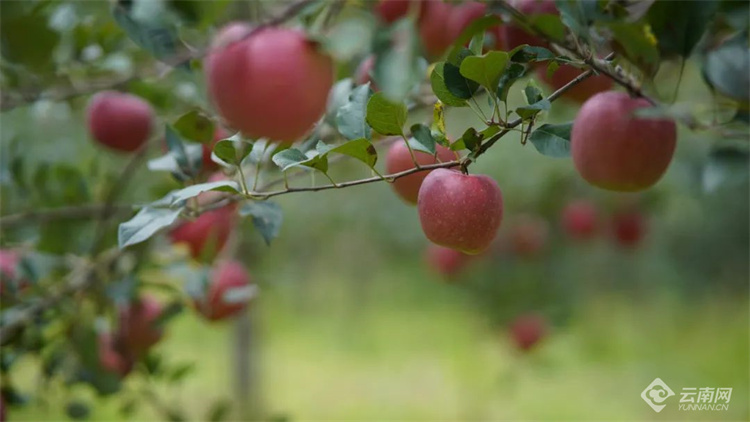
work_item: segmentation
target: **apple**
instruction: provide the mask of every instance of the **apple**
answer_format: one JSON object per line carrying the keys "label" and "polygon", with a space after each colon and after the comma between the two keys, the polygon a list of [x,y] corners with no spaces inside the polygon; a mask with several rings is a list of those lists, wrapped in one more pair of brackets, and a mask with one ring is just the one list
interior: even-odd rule
{"label": "apple", "polygon": [[162,305],[156,300],[148,296],[144,296],[139,299],[137,299],[119,310],[118,327],[115,335],[114,344],[121,345],[122,348],[127,351],[127,355],[134,358],[138,358],[145,355],[147,351],[161,339],[163,335],[163,331],[161,327],[157,326],[157,320],[162,312]]}
{"label": "apple", "polygon": [[530,258],[536,256],[541,253],[546,246],[548,241],[548,225],[546,221],[538,217],[525,215],[518,218],[511,228],[510,237],[512,251],[518,256],[524,258]]}
{"label": "apple", "polygon": [[[509,51],[520,45],[527,44],[531,46],[537,46],[548,47],[547,41],[535,35],[531,34],[514,22],[510,22],[502,27],[502,38],[505,44],[505,48]],[[527,16],[542,14],[559,14],[554,2],[554,0],[516,0],[510,2],[511,6],[515,7],[518,11]]]}
{"label": "apple", "polygon": [[106,370],[124,377],[130,373],[133,368],[134,364],[133,360],[117,350],[116,343],[112,335],[108,333],[103,333],[98,335],[99,359],[100,365]]}
{"label": "apple", "polygon": [[30,284],[28,279],[20,277],[17,270],[21,259],[20,253],[14,250],[6,249],[0,249],[0,295],[7,299],[6,294],[6,287],[10,295],[14,295],[23,292],[28,288]]}
{"label": "apple", "polygon": [[185,243],[188,245],[191,256],[197,260],[212,260],[224,247],[234,226],[234,215],[235,207],[231,206],[225,206],[220,208],[204,212],[195,220],[183,222],[171,231],[170,235],[172,242],[176,244]]}
{"label": "apple", "polygon": [[447,30],[448,22],[451,16],[453,7],[451,5],[440,0],[425,0],[422,5],[421,12],[418,24],[419,35],[425,52],[428,58],[434,59],[442,55],[453,42]]}
{"label": "apple", "polygon": [[333,60],[319,50],[314,42],[307,39],[304,33],[297,30],[275,27],[262,28],[248,37],[250,26],[234,23],[224,28],[215,39],[206,62],[207,82],[211,99],[220,113],[229,125],[251,138],[265,138],[281,142],[292,142],[306,135],[324,114],[329,91],[332,87],[334,75]]}
{"label": "apple", "polygon": [[459,171],[440,168],[433,171],[425,178],[419,191],[417,207],[421,225],[426,237],[435,244],[461,251],[467,254],[476,255],[487,249],[495,238],[501,222],[503,213],[503,204],[501,190],[495,181],[488,176],[463,174]]}
{"label": "apple", "polygon": [[634,248],[639,245],[646,233],[646,221],[642,213],[636,210],[624,210],[614,214],[611,220],[611,225],[614,238],[617,244],[626,248]]}
{"label": "apple", "polygon": [[598,214],[597,207],[592,202],[585,200],[577,200],[566,205],[562,212],[562,216],[561,220],[563,229],[568,236],[574,239],[579,240],[589,239],[596,235],[598,228]]}
{"label": "apple", "polygon": [[136,96],[130,94],[113,91],[104,91],[98,93],[91,98],[87,108],[87,122],[90,135],[93,139],[106,146],[115,150],[130,152],[137,150],[147,141],[152,129],[154,113],[151,107],[147,102]]}
{"label": "apple", "polygon": [[518,348],[525,352],[530,350],[534,346],[543,338],[545,337],[549,329],[546,318],[538,314],[531,313],[521,315],[515,318],[510,325],[510,332],[512,340]]}
{"label": "apple", "polygon": [[370,86],[373,91],[378,91],[377,87],[372,79],[372,73],[374,68],[375,62],[375,55],[369,55],[360,63],[355,72],[355,76],[354,80],[357,85],[363,85],[369,82],[372,84]]}
{"label": "apple", "polygon": [[649,107],[649,102],[641,98],[633,98],[623,92],[608,91],[595,95],[585,102],[574,120],[571,136],[571,148],[574,165],[582,177],[594,186],[609,190],[631,192],[645,189],[653,185],[662,177],[670,163],[676,146],[676,126],[673,120],[664,119],[641,118],[634,115],[637,110]]}
{"label": "apple", "polygon": [[249,275],[241,263],[234,261],[227,261],[218,265],[212,274],[212,278],[207,291],[203,298],[194,301],[195,308],[207,319],[211,321],[216,321],[225,319],[235,315],[245,309],[250,299],[249,297],[236,301],[228,300],[228,295],[234,290],[246,289],[251,287],[251,280]]}
{"label": "apple", "polygon": [[[388,174],[396,173],[413,169],[415,165],[406,143],[397,141],[392,144],[388,151],[386,158],[386,170]],[[420,188],[424,180],[431,171],[421,171],[395,180],[392,185],[397,194],[406,202],[410,204],[416,204]],[[449,162],[457,159],[456,153],[448,148],[436,144],[437,158],[427,153],[418,151],[414,151],[414,156],[418,164],[423,165],[435,164],[439,162]]]}
{"label": "apple", "polygon": [[[475,1],[468,1],[453,8],[447,24],[448,36],[452,43],[456,41],[463,31],[471,25],[475,21],[485,16],[486,12],[486,4]],[[503,36],[502,30],[500,25],[487,29],[495,37],[495,43],[494,48],[498,50],[503,48],[502,36]]]}
{"label": "apple", "polygon": [[435,271],[439,274],[446,277],[452,277],[459,273],[466,265],[471,257],[461,252],[454,249],[443,247],[438,245],[430,244],[425,251],[426,256],[425,260],[429,268]]}
{"label": "apple", "polygon": [[202,144],[202,169],[205,171],[214,171],[220,168],[220,165],[215,162],[211,159],[211,155],[214,147],[219,141],[229,138],[232,134],[223,128],[217,126],[214,132],[213,139],[210,145],[208,144]]}
{"label": "apple", "polygon": [[418,4],[420,0],[380,0],[375,6],[374,10],[377,16],[383,21],[390,24],[403,17],[407,14],[412,3]]}
{"label": "apple", "polygon": [[[580,82],[565,92],[562,97],[576,102],[583,103],[595,94],[613,89],[613,81],[608,77],[604,75],[593,75]],[[537,77],[552,88],[554,90],[559,89],[580,75],[584,70],[568,65],[561,65],[553,74],[550,79],[547,75],[547,70],[546,66],[542,66],[536,67]]]}

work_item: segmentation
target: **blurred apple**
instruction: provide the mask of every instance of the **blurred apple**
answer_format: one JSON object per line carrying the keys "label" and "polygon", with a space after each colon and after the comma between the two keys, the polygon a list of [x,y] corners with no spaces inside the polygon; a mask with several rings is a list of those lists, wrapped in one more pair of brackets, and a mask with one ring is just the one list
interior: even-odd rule
{"label": "blurred apple", "polygon": [[596,235],[598,228],[598,210],[594,203],[586,200],[577,200],[566,205],[562,213],[562,226],[565,232],[569,237],[579,240],[589,239]]}
{"label": "blurred apple", "polygon": [[549,329],[547,320],[544,316],[533,313],[520,315],[510,323],[510,330],[511,338],[515,345],[522,351],[527,352],[537,344],[542,339],[547,335]]}

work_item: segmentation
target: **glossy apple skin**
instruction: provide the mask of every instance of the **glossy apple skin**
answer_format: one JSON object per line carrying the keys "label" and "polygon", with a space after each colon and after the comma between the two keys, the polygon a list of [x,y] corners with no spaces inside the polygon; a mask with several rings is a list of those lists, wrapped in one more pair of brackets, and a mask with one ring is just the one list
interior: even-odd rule
{"label": "glossy apple skin", "polygon": [[577,240],[585,240],[593,238],[597,234],[599,227],[599,219],[597,207],[592,202],[585,200],[580,200],[569,203],[563,210],[561,220],[563,229],[570,238]]}
{"label": "glossy apple skin", "polygon": [[211,159],[211,155],[214,147],[220,140],[226,139],[232,135],[232,134],[225,129],[221,127],[216,127],[214,132],[213,139],[210,145],[208,144],[203,144],[202,148],[202,169],[205,171],[215,171],[221,167]]}
{"label": "glossy apple skin", "polygon": [[417,208],[422,228],[427,238],[435,244],[458,250],[471,255],[476,255],[487,249],[495,238],[503,216],[503,202],[500,188],[492,178],[484,175],[467,175],[456,170],[436,169],[425,178],[419,191]]}
{"label": "glossy apple skin", "polygon": [[614,239],[619,246],[626,248],[636,248],[641,242],[646,233],[647,228],[646,220],[641,212],[633,210],[621,211],[613,215],[611,223]]}
{"label": "glossy apple skin", "polygon": [[[527,44],[531,46],[538,46],[547,47],[548,43],[544,40],[534,35],[527,32],[512,21],[502,27],[502,38],[505,44],[505,50],[511,50],[520,45]],[[509,3],[520,12],[527,16],[541,14],[559,14],[553,0],[516,0]]]}
{"label": "glossy apple skin", "polygon": [[[417,203],[419,191],[423,181],[431,171],[422,171],[395,180],[392,184],[393,189],[406,203],[414,205]],[[390,146],[386,158],[386,170],[388,174],[392,174],[412,169],[415,167],[408,148],[405,142],[397,141]],[[435,164],[439,162],[449,162],[457,159],[456,153],[445,147],[438,145],[436,146],[437,158],[423,152],[413,151],[417,162],[421,165]]]}
{"label": "glossy apple skin", "polygon": [[248,37],[242,38],[250,29],[240,24],[230,24],[218,36],[206,61],[207,81],[211,100],[230,127],[237,129],[250,138],[265,138],[281,142],[292,142],[306,135],[325,112],[328,93],[333,83],[334,72],[332,59],[319,51],[314,43],[306,39],[305,34],[296,30],[275,27],[262,29]]}
{"label": "glossy apple skin", "polygon": [[[575,102],[582,103],[597,93],[608,91],[613,88],[613,82],[609,77],[602,75],[595,75],[587,78],[574,86],[565,92],[562,97]],[[547,66],[542,66],[536,67],[537,77],[553,89],[556,90],[562,87],[585,71],[570,65],[563,65],[555,71],[551,78],[547,76]]]}
{"label": "glossy apple skin", "polygon": [[608,190],[628,192],[640,191],[654,185],[666,171],[672,159],[676,145],[676,126],[674,121],[639,118],[633,114],[637,109],[650,107],[649,103],[644,99],[634,98],[623,92],[609,91],[597,94],[584,103],[574,122],[571,134],[571,146],[574,165],[581,176],[592,185]]}
{"label": "glossy apple skin", "polygon": [[518,218],[511,228],[510,239],[513,252],[518,256],[522,258],[529,258],[537,256],[543,251],[546,246],[548,241],[549,231],[547,222],[539,217],[531,216],[523,216]]}
{"label": "glossy apple skin", "polygon": [[408,13],[411,3],[418,3],[418,0],[380,0],[375,6],[374,10],[377,16],[383,21],[390,24],[403,17]]}
{"label": "glossy apple skin", "polygon": [[450,278],[455,277],[466,265],[471,257],[459,251],[430,243],[426,250],[426,261],[429,268],[441,275]]}
{"label": "glossy apple skin", "polygon": [[100,365],[106,370],[124,377],[132,371],[134,364],[133,360],[120,352],[116,346],[114,337],[108,333],[103,333],[98,336],[99,358]]}
{"label": "glossy apple skin", "polygon": [[518,317],[511,323],[510,328],[511,339],[518,348],[525,352],[531,349],[542,339],[546,336],[549,330],[547,320],[543,316],[536,314],[525,314]]}
{"label": "glossy apple skin", "polygon": [[439,57],[446,51],[453,41],[447,29],[449,19],[450,19],[453,7],[451,5],[440,0],[424,0],[422,4],[421,12],[418,24],[418,30],[426,56],[430,59],[435,59]]}
{"label": "glossy apple skin", "polygon": [[144,296],[130,303],[119,311],[118,327],[115,336],[115,344],[119,345],[127,351],[129,356],[139,358],[145,355],[150,348],[160,341],[163,336],[163,330],[155,324],[162,311],[162,305],[156,300],[148,296]]}
{"label": "glossy apple skin", "polygon": [[88,105],[86,114],[89,133],[94,140],[112,149],[125,152],[132,152],[139,149],[148,139],[152,129],[154,113],[150,105],[139,97],[129,94],[112,91],[103,91],[93,96]]}
{"label": "glossy apple skin", "polygon": [[182,243],[186,243],[189,247],[191,256],[197,260],[204,260],[211,261],[224,247],[234,226],[234,207],[226,206],[218,209],[204,212],[196,220],[183,222],[171,231],[170,236],[173,243],[177,244]]}
{"label": "glossy apple skin", "polygon": [[251,284],[251,279],[243,265],[235,261],[227,261],[219,264],[212,274],[212,278],[205,296],[200,300],[194,302],[195,307],[198,312],[210,321],[217,321],[226,319],[235,315],[247,307],[247,302],[229,303],[224,301],[224,295],[233,289],[245,287]]}

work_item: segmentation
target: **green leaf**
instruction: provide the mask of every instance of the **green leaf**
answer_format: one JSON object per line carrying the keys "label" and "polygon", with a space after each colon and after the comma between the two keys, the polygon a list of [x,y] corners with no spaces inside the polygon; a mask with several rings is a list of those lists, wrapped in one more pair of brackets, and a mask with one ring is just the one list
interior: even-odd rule
{"label": "green leaf", "polygon": [[430,78],[431,86],[434,94],[440,101],[449,106],[458,107],[467,107],[466,100],[457,97],[450,92],[445,84],[444,71],[445,62],[437,62],[435,65],[431,73]]}
{"label": "green leaf", "polygon": [[542,111],[546,111],[550,109],[551,105],[550,101],[546,99],[537,102],[526,106],[519,107],[515,110],[518,115],[524,119],[529,119],[537,114]]}
{"label": "green leaf", "polygon": [[459,67],[450,63],[445,63],[443,70],[443,77],[448,91],[453,95],[459,98],[466,100],[471,98],[478,88],[479,84],[471,80],[464,77],[461,73]]}
{"label": "green leaf", "polygon": [[[124,7],[117,5],[112,10],[114,19],[117,23],[128,35],[135,43],[158,59],[163,60],[170,58],[175,54],[180,43],[176,28],[160,24],[156,24],[149,22],[141,22],[133,18]],[[189,66],[183,66],[184,68],[189,69]]]}
{"label": "green leaf", "polygon": [[253,147],[252,143],[241,140],[227,139],[217,142],[213,149],[213,155],[214,155],[221,160],[227,163],[235,166],[239,165],[246,156],[252,151]]}
{"label": "green leaf", "polygon": [[369,99],[367,106],[367,122],[376,132],[386,136],[397,135],[403,135],[403,127],[407,119],[407,107],[402,103],[394,103],[390,101],[381,93],[377,93]]}
{"label": "green leaf", "polygon": [[376,56],[373,72],[373,78],[386,99],[395,102],[400,102],[404,100],[415,84],[419,83],[424,72],[422,62],[419,56],[419,42],[415,27],[409,19],[403,19],[396,22],[386,31],[377,31],[373,51]]}
{"label": "green leaf", "polygon": [[178,382],[184,379],[184,377],[195,371],[195,365],[192,361],[188,363],[179,364],[170,370],[168,376],[168,380],[171,382]]}
{"label": "green leaf", "polygon": [[228,415],[231,408],[231,401],[227,400],[219,400],[214,402],[208,412],[207,418],[206,419],[211,422],[219,422],[225,419]]}
{"label": "green leaf", "polygon": [[213,142],[214,128],[213,121],[200,110],[196,109],[183,115],[172,125],[182,138],[205,144]]}
{"label": "green leaf", "polygon": [[118,245],[120,249],[142,242],[148,239],[160,230],[169,226],[176,221],[183,209],[184,208],[172,209],[144,207],[130,220],[119,225],[118,232]]}
{"label": "green leaf", "polygon": [[656,1],[649,7],[646,17],[657,40],[659,51],[666,56],[677,55],[688,57],[695,46],[700,40],[718,7],[719,2],[712,0],[694,0],[685,2],[671,1]]}
{"label": "green leaf", "polygon": [[[177,176],[179,180],[186,180],[190,179],[190,175],[184,173],[183,169],[179,165],[175,153],[170,152],[160,157],[148,161],[147,168],[151,171],[167,171],[171,172]],[[182,146],[186,161],[198,165],[202,160],[203,148],[201,144],[185,144]]]}
{"label": "green leaf", "polygon": [[290,148],[274,155],[272,161],[284,171],[294,167],[307,167],[315,169],[325,173],[328,171],[328,161],[326,155],[320,155],[318,151],[310,151],[308,155],[299,150],[294,148]]}
{"label": "green leaf", "polygon": [[537,62],[555,59],[556,57],[554,53],[543,47],[524,45],[519,48],[514,49],[510,58],[511,61],[517,63],[524,63]]}
{"label": "green leaf", "polygon": [[[36,71],[51,69],[54,64],[54,53],[60,41],[60,35],[48,26],[48,17],[38,7],[37,10],[10,18],[3,17],[2,25],[0,25],[0,40],[2,44],[2,56],[9,61]],[[21,4],[4,1],[1,16],[10,8],[8,4]]]}
{"label": "green leaf", "polygon": [[[460,142],[467,149],[473,152],[478,150],[481,145],[481,142],[483,139],[482,135],[477,132],[475,128],[469,127],[464,133],[458,142]],[[451,149],[457,150],[452,147]]]}
{"label": "green leaf", "polygon": [[363,11],[348,14],[344,17],[336,22],[328,35],[323,40],[323,47],[339,62],[344,62],[367,53],[372,42],[377,23],[373,15]]}
{"label": "green leaf", "polygon": [[195,197],[204,192],[211,191],[217,191],[233,193],[238,193],[240,190],[239,184],[235,181],[231,180],[219,180],[221,181],[210,182],[193,185],[170,193],[169,197],[172,201],[172,205],[177,204],[191,198]]}
{"label": "green leaf", "polygon": [[543,34],[555,41],[561,41],[565,39],[566,32],[565,27],[559,16],[548,14],[538,14],[530,17],[530,23]]}
{"label": "green leaf", "polygon": [[506,102],[510,89],[515,82],[525,76],[527,69],[525,66],[517,63],[511,63],[501,77],[498,84],[497,93],[498,98],[503,102]]}
{"label": "green leaf", "polygon": [[371,168],[376,164],[378,158],[376,149],[369,140],[362,138],[349,141],[330,149],[328,153],[337,153],[349,156],[361,161]]}
{"label": "green leaf", "polygon": [[501,76],[505,70],[509,60],[507,53],[498,51],[492,51],[484,55],[468,57],[464,59],[460,66],[460,71],[461,75],[469,79],[478,83],[487,89],[493,92],[497,87]]}
{"label": "green leaf", "polygon": [[613,46],[616,51],[624,55],[627,59],[649,75],[653,75],[658,68],[659,62],[659,53],[656,40],[650,32],[649,27],[645,24],[621,22],[614,22],[607,25],[613,33]]}
{"label": "green leaf", "polygon": [[412,148],[425,152],[431,155],[436,155],[436,141],[431,132],[430,128],[423,124],[416,124],[411,127],[411,131],[413,138],[409,140]]}
{"label": "green leaf", "polygon": [[353,88],[353,83],[351,78],[346,78],[335,83],[330,91],[327,103],[326,116],[326,122],[332,125],[336,126],[336,118],[340,108],[349,102],[349,98]]}
{"label": "green leaf", "polygon": [[750,71],[750,51],[748,45],[748,33],[740,33],[721,44],[718,48],[707,52],[702,70],[705,80],[716,90],[724,95],[737,100],[746,105],[750,102],[750,79],[748,75]]}
{"label": "green leaf", "polygon": [[528,105],[534,104],[540,101],[544,98],[542,91],[533,79],[530,79],[527,84],[523,91],[525,100]]}
{"label": "green leaf", "polygon": [[248,201],[243,204],[239,211],[241,216],[251,216],[254,225],[261,235],[268,246],[270,246],[272,240],[278,236],[283,220],[283,214],[281,208],[277,203],[269,201]]}
{"label": "green leaf", "polygon": [[734,188],[747,186],[748,180],[748,160],[750,156],[747,151],[740,150],[732,147],[723,147],[712,151],[703,169],[702,180],[703,190],[706,192],[714,192],[721,188]]}
{"label": "green leaf", "polygon": [[566,123],[557,125],[545,124],[533,131],[530,136],[529,139],[534,146],[541,154],[552,157],[570,157],[570,138],[572,127],[572,123]]}
{"label": "green leaf", "polygon": [[366,122],[368,101],[372,93],[369,83],[358,87],[351,92],[348,102],[339,109],[336,118],[336,125],[339,132],[347,139],[355,139],[362,138],[371,139],[371,129]]}

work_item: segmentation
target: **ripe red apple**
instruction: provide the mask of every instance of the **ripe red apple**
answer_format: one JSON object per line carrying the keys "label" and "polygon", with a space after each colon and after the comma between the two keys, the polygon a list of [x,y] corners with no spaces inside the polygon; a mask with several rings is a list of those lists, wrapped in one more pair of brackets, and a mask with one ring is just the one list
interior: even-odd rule
{"label": "ripe red apple", "polygon": [[642,213],[636,210],[626,210],[617,212],[612,218],[611,223],[614,238],[618,245],[627,248],[634,248],[638,246],[645,235],[647,230],[646,221]]}
{"label": "ripe red apple", "polygon": [[203,298],[194,302],[195,308],[206,318],[211,321],[215,321],[225,319],[234,315],[245,309],[248,303],[249,299],[242,301],[227,301],[227,294],[234,289],[245,288],[250,286],[251,280],[249,275],[241,263],[234,261],[228,261],[220,264],[213,272],[211,281],[208,287],[208,290]]}
{"label": "ripe red apple", "polygon": [[511,338],[518,348],[524,351],[528,351],[542,339],[545,337],[549,329],[547,319],[541,315],[531,313],[519,316],[511,323],[510,328]]}
{"label": "ripe red apple", "polygon": [[503,211],[502,195],[498,184],[490,177],[483,175],[468,175],[455,170],[436,169],[425,178],[419,191],[417,207],[422,228],[427,238],[436,244],[458,250],[467,254],[476,255],[487,249],[495,238],[502,219]]}
{"label": "ripe red apple", "polygon": [[471,257],[457,250],[440,246],[434,244],[430,244],[425,251],[426,258],[426,262],[429,268],[435,271],[439,274],[446,277],[452,277],[459,273],[466,265]]}
{"label": "ripe red apple", "polygon": [[162,305],[156,300],[148,296],[143,296],[120,309],[119,313],[118,326],[115,336],[115,344],[120,345],[123,349],[127,351],[127,355],[134,358],[138,358],[145,355],[147,351],[161,339],[163,335],[163,329],[156,324],[158,318],[162,312]]}
{"label": "ripe red apple", "polygon": [[447,30],[447,25],[453,9],[451,5],[440,0],[425,0],[422,5],[418,26],[421,42],[428,58],[433,59],[441,56],[452,43],[453,41]]}
{"label": "ripe red apple", "polygon": [[[502,27],[502,38],[505,44],[505,49],[509,51],[520,45],[527,44],[531,46],[540,46],[545,47],[549,45],[545,40],[540,38],[535,35],[529,33],[514,22],[510,22]],[[540,14],[559,14],[554,2],[554,0],[516,0],[509,3],[523,14],[528,16]]]}
{"label": "ripe red apple", "polygon": [[216,127],[214,133],[213,137],[213,141],[209,144],[203,144],[202,149],[202,169],[205,171],[213,171],[218,170],[220,166],[211,159],[211,155],[214,147],[220,140],[226,139],[232,135],[228,131],[221,127]]}
{"label": "ripe red apple", "polygon": [[147,102],[136,96],[130,94],[113,91],[104,91],[92,96],[87,108],[87,120],[89,133],[92,138],[102,144],[119,151],[132,152],[141,147],[148,139],[151,131],[154,112]]}
{"label": "ripe red apple", "polygon": [[[589,77],[571,88],[563,94],[563,98],[582,103],[594,95],[598,93],[611,90],[613,86],[613,82],[609,77],[602,75],[595,75]],[[551,78],[547,76],[547,70],[546,66],[540,66],[536,68],[537,77],[555,90],[559,89],[580,75],[584,70],[568,65],[563,65],[554,72]]]}
{"label": "ripe red apple", "polygon": [[210,95],[219,112],[229,124],[251,138],[267,138],[274,141],[289,142],[297,140],[308,133],[325,112],[328,94],[333,84],[333,63],[330,57],[320,52],[315,44],[300,31],[276,27],[264,28],[244,39],[251,29],[244,24],[230,24],[217,36],[206,62],[207,80]]}
{"label": "ripe red apple", "polygon": [[[397,194],[406,202],[410,204],[416,204],[420,188],[424,180],[431,171],[422,171],[395,180],[392,185]],[[405,142],[395,142],[389,149],[386,158],[386,169],[387,173],[391,174],[413,169],[415,166],[408,148]],[[421,165],[435,164],[439,162],[446,162],[456,160],[457,156],[455,152],[440,145],[436,145],[437,157],[423,152],[414,151],[414,155],[417,162]]]}
{"label": "ripe red apple", "polygon": [[124,377],[130,373],[133,368],[134,364],[133,360],[120,352],[116,346],[114,337],[108,333],[103,333],[98,336],[99,358],[100,365],[106,370]]}
{"label": "ripe red apple", "polygon": [[597,94],[584,103],[574,122],[571,135],[572,156],[576,168],[583,178],[593,185],[605,189],[617,191],[637,191],[645,189],[656,183],[663,175],[670,163],[676,146],[676,126],[673,120],[640,118],[634,115],[635,110],[651,106],[645,99],[631,97],[625,92],[609,91]]}
{"label": "ripe red apple", "polygon": [[538,217],[529,215],[525,215],[516,219],[511,229],[510,235],[511,247],[515,254],[523,258],[528,258],[536,256],[546,247],[548,239],[548,225],[546,221]]}
{"label": "ripe red apple", "polygon": [[7,291],[13,294],[21,293],[28,288],[30,284],[28,280],[19,276],[17,269],[21,259],[20,253],[14,250],[6,249],[0,249],[0,296],[5,297]]}
{"label": "ripe red apple", "polygon": [[562,215],[562,225],[563,229],[569,237],[579,240],[589,239],[596,235],[598,228],[598,213],[597,208],[592,202],[585,200],[580,200],[569,203],[563,210]]}
{"label": "ripe red apple", "polygon": [[419,3],[419,0],[380,0],[375,6],[375,13],[380,19],[389,24],[403,17],[407,14],[412,3]]}
{"label": "ripe red apple", "polygon": [[372,73],[374,68],[375,62],[375,55],[371,55],[367,57],[360,63],[355,72],[355,76],[354,80],[357,85],[363,85],[369,82],[372,84],[370,86],[373,91],[378,91],[377,87],[372,79]]}
{"label": "ripe red apple", "polygon": [[170,234],[172,242],[176,244],[181,243],[187,243],[192,257],[197,260],[212,260],[224,247],[234,226],[234,212],[235,208],[231,206],[226,206],[218,209],[204,212],[195,220],[182,223],[172,230]]}

